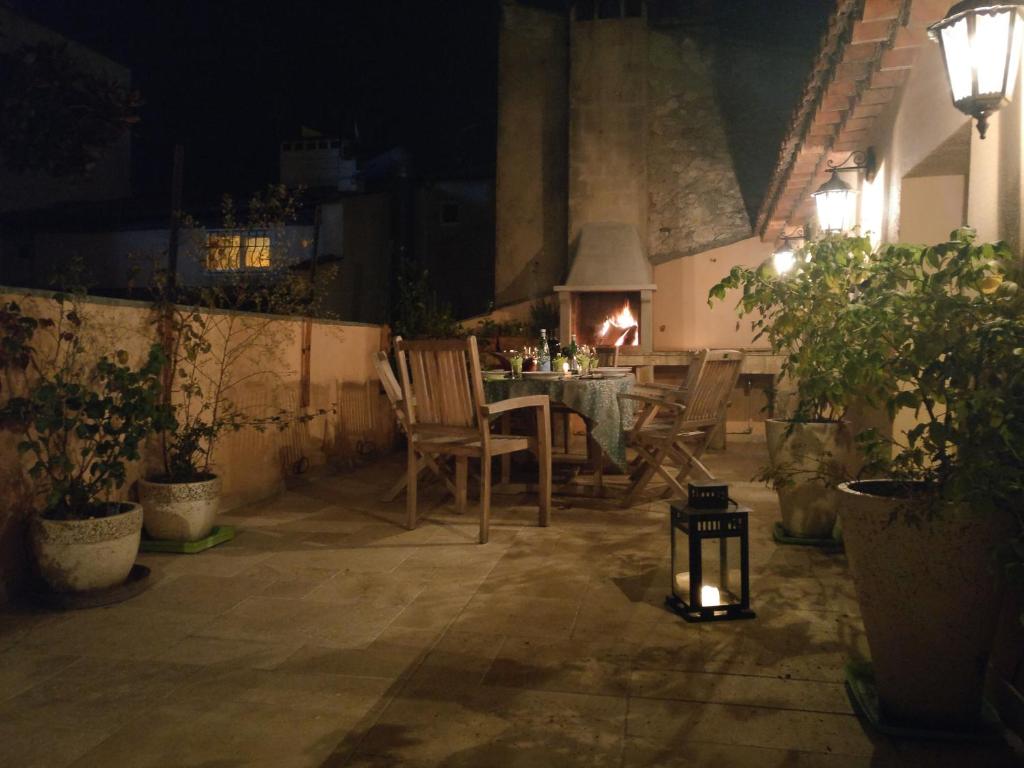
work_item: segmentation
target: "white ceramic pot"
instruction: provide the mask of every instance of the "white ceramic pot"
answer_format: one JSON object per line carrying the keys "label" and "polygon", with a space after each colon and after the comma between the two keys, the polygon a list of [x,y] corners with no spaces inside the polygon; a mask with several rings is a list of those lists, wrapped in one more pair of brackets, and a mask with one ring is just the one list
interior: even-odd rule
{"label": "white ceramic pot", "polygon": [[140,479],[138,483],[139,497],[144,509],[144,524],[147,534],[154,539],[181,541],[196,541],[210,535],[219,507],[221,479],[213,475],[210,479],[195,482],[179,483],[156,482]]}
{"label": "white ceramic pot", "polygon": [[123,512],[112,516],[82,520],[49,520],[37,514],[33,519],[31,529],[31,543],[40,575],[50,588],[58,592],[80,592],[110,588],[122,584],[127,578],[135,561],[140,543],[143,513],[140,504],[122,503]]}
{"label": "white ceramic pot", "polygon": [[841,479],[848,477],[851,460],[855,452],[851,430],[846,422],[805,423],[776,420],[765,420],[767,446],[771,465],[776,472],[780,469],[794,473],[784,484],[777,487],[783,528],[790,537],[820,539],[832,537],[837,517],[839,494],[816,475],[826,465],[831,476]]}
{"label": "white ceramic pot", "polygon": [[1000,605],[992,558],[994,547],[1012,531],[1012,516],[976,516],[967,508],[948,505],[930,520],[923,502],[894,498],[895,481],[873,480],[841,484],[842,502],[840,516],[846,549],[871,653],[880,702],[884,715],[893,721],[926,727],[962,729],[972,723],[980,711],[986,670]]}

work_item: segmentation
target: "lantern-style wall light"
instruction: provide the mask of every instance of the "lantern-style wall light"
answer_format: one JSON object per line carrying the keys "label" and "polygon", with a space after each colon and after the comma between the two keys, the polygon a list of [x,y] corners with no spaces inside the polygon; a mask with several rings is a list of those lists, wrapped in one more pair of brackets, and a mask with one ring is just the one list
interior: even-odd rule
{"label": "lantern-style wall light", "polygon": [[789,234],[783,234],[780,238],[781,242],[780,246],[773,255],[773,266],[777,274],[782,275],[787,273],[795,266],[796,260],[793,244],[794,241],[805,240],[804,230],[800,228]]}
{"label": "lantern-style wall light", "polygon": [[750,510],[728,500],[728,487],[723,484],[690,484],[688,502],[672,502],[670,518],[671,554],[671,593],[666,599],[667,606],[689,622],[697,622],[755,618],[750,603],[748,517]]}
{"label": "lantern-style wall light", "polygon": [[976,119],[980,138],[985,139],[989,115],[1003,106],[1011,99],[1019,63],[1022,31],[1021,4],[1017,2],[1000,2],[992,0],[965,0],[952,6],[942,20],[929,27],[929,36],[941,45],[953,103],[958,110]]}
{"label": "lantern-style wall light", "polygon": [[829,179],[816,190],[812,195],[816,205],[818,223],[821,230],[827,233],[835,234],[843,232],[852,226],[855,207],[854,203],[857,192],[840,177],[840,173],[864,171],[866,178],[872,179],[875,169],[875,158],[873,149],[869,148],[866,152],[853,152],[841,163],[837,165],[830,160],[826,166],[831,174]]}

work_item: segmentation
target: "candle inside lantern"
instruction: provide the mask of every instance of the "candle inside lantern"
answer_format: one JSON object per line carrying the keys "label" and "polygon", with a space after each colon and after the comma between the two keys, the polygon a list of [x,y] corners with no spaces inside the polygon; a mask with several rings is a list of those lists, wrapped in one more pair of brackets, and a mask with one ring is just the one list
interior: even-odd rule
{"label": "candle inside lantern", "polygon": [[563,373],[565,377],[569,376],[570,367],[568,362],[564,362],[563,365]]}
{"label": "candle inside lantern", "polygon": [[701,587],[701,603],[703,607],[709,607],[721,605],[721,598],[719,589],[716,586],[706,585]]}

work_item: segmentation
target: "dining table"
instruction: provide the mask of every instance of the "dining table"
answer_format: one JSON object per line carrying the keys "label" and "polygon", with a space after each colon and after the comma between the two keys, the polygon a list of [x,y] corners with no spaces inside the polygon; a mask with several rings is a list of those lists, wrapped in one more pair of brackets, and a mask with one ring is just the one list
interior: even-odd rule
{"label": "dining table", "polygon": [[[599,376],[572,376],[544,377],[532,376],[528,373],[521,378],[513,379],[509,377],[484,379],[484,394],[488,403],[521,396],[547,394],[553,405],[580,415],[587,426],[589,462],[597,479],[598,492],[603,492],[601,488],[602,469],[607,461],[622,471],[627,470],[626,444],[623,426],[631,424],[634,418],[634,400],[619,401],[618,394],[628,392],[637,383],[632,373],[621,373]],[[502,465],[502,484],[508,485],[508,466]]]}

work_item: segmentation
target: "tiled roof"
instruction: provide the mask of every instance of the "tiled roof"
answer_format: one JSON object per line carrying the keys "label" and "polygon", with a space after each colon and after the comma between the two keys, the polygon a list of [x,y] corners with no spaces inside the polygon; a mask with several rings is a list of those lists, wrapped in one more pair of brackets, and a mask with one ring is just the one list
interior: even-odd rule
{"label": "tiled roof", "polygon": [[872,124],[897,94],[914,63],[920,46],[927,43],[926,26],[943,16],[948,0],[839,0],[803,93],[781,147],[773,174],[755,228],[765,242],[774,240],[784,228],[800,225],[810,218],[814,207],[809,194],[827,178],[827,161],[840,162],[854,150],[865,150]]}

